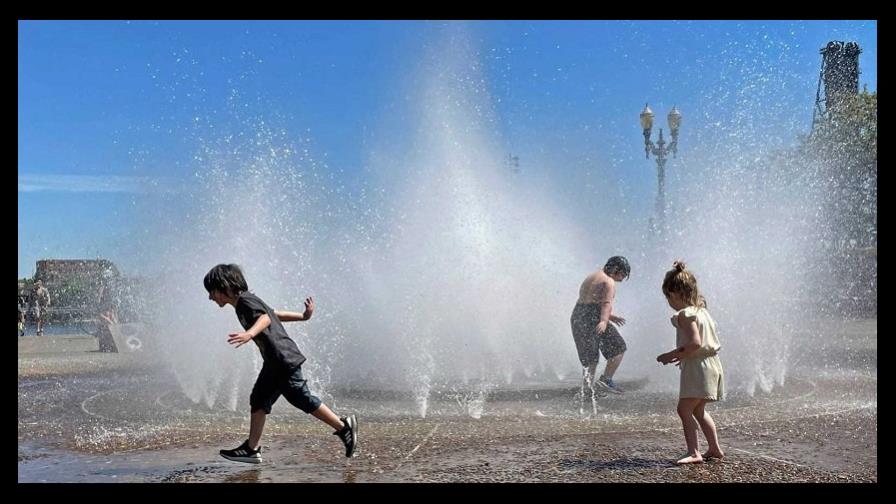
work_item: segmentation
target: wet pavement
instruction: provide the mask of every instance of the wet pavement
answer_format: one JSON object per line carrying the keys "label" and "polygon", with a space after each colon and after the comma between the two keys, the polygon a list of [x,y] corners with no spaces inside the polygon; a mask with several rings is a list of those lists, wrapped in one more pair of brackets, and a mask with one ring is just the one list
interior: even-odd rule
{"label": "wet pavement", "polygon": [[[173,377],[138,354],[104,354],[96,351],[96,339],[80,336],[19,339],[18,402],[19,482],[693,482],[877,482],[877,320],[847,321],[822,320],[794,335],[794,345],[805,350],[792,357],[786,383],[766,393],[731,392],[726,400],[708,407],[717,424],[726,459],[683,468],[671,463],[685,452],[680,423],[674,411],[677,394],[655,390],[643,380],[619,381],[628,393],[582,401],[575,379],[550,383],[520,383],[492,389],[484,396],[452,389],[433,392],[425,419],[421,417],[411,395],[398,391],[333,390],[334,410],[357,412],[360,422],[360,450],[353,459],[345,459],[342,446],[323,424],[279,401],[266,425],[262,464],[252,465],[223,460],[216,451],[240,444],[249,428],[246,411],[224,411],[193,403],[182,394]],[[839,337],[821,337],[828,330]]]}

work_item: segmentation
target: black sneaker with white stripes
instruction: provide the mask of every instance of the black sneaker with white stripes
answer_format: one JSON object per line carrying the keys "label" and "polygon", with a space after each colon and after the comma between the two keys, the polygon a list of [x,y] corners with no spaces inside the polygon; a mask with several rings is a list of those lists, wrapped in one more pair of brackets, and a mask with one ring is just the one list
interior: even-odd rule
{"label": "black sneaker with white stripes", "polygon": [[352,457],[358,444],[358,425],[355,415],[350,415],[346,417],[341,417],[341,419],[345,425],[342,430],[332,433],[341,439],[346,448],[346,457]]}
{"label": "black sneaker with white stripes", "polygon": [[225,458],[234,461],[249,463],[258,463],[262,462],[261,454],[261,447],[255,451],[248,447],[248,439],[238,447],[232,450],[220,450],[220,455]]}

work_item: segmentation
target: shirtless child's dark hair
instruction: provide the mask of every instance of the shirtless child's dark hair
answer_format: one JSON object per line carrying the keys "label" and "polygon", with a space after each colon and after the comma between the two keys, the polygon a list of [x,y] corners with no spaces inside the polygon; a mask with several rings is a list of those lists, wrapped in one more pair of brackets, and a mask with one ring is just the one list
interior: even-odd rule
{"label": "shirtless child's dark hair", "polygon": [[622,256],[612,256],[606,263],[603,269],[606,274],[611,275],[618,273],[623,274],[623,279],[627,279],[630,274],[630,266],[628,260]]}

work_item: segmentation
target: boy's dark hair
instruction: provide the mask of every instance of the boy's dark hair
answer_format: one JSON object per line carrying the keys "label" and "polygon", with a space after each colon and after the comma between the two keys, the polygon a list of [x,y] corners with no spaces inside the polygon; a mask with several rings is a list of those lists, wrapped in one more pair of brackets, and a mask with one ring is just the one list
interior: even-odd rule
{"label": "boy's dark hair", "polygon": [[248,290],[247,284],[239,267],[235,264],[218,264],[207,273],[204,279],[204,286],[209,293],[215,290],[231,295],[237,295]]}

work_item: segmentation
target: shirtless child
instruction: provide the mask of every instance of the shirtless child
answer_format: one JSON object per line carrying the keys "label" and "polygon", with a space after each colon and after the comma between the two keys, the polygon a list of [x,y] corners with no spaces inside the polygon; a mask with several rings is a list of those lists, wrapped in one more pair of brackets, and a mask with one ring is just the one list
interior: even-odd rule
{"label": "shirtless child", "polygon": [[621,327],[625,323],[625,319],[612,313],[617,283],[629,277],[630,267],[627,259],[621,256],[614,256],[607,261],[604,267],[587,276],[580,288],[579,297],[571,317],[571,326],[580,361],[583,366],[583,385],[592,388],[600,354],[603,354],[607,362],[603,373],[596,383],[611,392],[619,394],[624,392],[613,382],[612,377],[620,364],[627,347],[618,330],[610,322]]}

